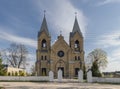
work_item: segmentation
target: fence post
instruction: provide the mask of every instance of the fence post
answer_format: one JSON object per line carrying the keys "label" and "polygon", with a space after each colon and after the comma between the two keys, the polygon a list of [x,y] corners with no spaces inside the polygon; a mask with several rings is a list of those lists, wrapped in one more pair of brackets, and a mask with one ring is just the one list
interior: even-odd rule
{"label": "fence post", "polygon": [[79,82],[83,82],[83,72],[84,71],[80,70],[78,72],[78,80]]}
{"label": "fence post", "polygon": [[60,68],[58,71],[58,81],[61,82],[63,77],[62,74],[62,70]]}
{"label": "fence post", "polygon": [[87,82],[92,83],[93,82],[92,77],[92,73],[90,69],[87,73]]}
{"label": "fence post", "polygon": [[54,78],[54,75],[52,71],[50,71],[49,74],[49,81],[52,82]]}

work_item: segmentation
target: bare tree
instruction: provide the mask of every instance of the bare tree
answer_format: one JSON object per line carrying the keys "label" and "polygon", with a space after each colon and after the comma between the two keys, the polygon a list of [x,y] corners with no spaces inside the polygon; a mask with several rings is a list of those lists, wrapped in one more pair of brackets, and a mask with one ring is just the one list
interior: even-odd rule
{"label": "bare tree", "polygon": [[91,60],[93,64],[93,62],[96,62],[99,68],[103,68],[107,67],[107,62],[108,64],[107,58],[107,54],[104,50],[100,49],[95,49],[90,53],[87,55],[91,58],[88,58],[93,60]]}
{"label": "bare tree", "polygon": [[36,75],[35,66],[36,65],[32,65],[31,68],[31,76],[35,76]]}
{"label": "bare tree", "polygon": [[23,68],[27,67],[24,65],[26,65],[27,57],[28,52],[26,47],[25,46],[25,45],[20,44],[12,43],[9,48],[5,51],[4,56],[8,61],[11,66],[18,68],[22,67]]}

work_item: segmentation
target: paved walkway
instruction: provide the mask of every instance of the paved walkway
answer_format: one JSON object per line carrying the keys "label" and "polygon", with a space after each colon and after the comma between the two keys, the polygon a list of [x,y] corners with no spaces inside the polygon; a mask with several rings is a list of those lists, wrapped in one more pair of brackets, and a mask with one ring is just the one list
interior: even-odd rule
{"label": "paved walkway", "polygon": [[45,82],[47,83],[33,82],[0,82],[0,86],[5,87],[5,89],[120,89],[120,85],[116,85],[106,84],[102,84],[92,83],[94,84],[86,83],[53,83]]}

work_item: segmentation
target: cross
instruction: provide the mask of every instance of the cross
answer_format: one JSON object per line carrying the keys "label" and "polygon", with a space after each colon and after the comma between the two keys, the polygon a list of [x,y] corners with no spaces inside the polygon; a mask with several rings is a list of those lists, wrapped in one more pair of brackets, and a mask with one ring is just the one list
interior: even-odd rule
{"label": "cross", "polygon": [[61,36],[62,32],[60,29],[60,34]]}
{"label": "cross", "polygon": [[45,17],[46,10],[44,10],[44,15]]}
{"label": "cross", "polygon": [[75,12],[75,16],[77,16],[77,12]]}

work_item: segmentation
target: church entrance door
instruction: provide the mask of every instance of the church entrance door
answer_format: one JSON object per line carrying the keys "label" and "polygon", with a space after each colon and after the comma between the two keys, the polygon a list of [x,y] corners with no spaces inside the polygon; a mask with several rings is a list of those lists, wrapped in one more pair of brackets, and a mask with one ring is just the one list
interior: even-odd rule
{"label": "church entrance door", "polygon": [[55,74],[57,77],[57,73],[60,68],[62,71],[62,76],[65,77],[66,77],[65,73],[66,75],[66,69],[65,62],[63,60],[59,60],[56,64],[55,68],[56,72],[55,70]]}
{"label": "church entrance door", "polygon": [[47,75],[47,71],[46,68],[42,68],[42,76],[46,76]]}
{"label": "church entrance door", "polygon": [[75,68],[75,77],[78,77],[78,74],[79,68]]}
{"label": "church entrance door", "polygon": [[64,67],[58,67],[58,71],[60,68],[62,71],[62,75],[64,78]]}

